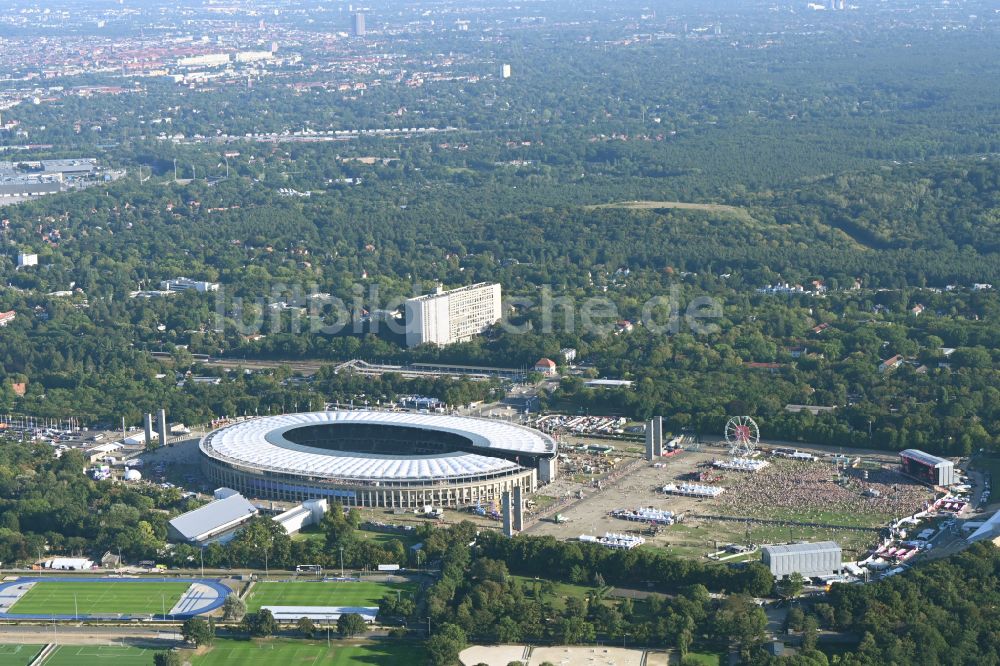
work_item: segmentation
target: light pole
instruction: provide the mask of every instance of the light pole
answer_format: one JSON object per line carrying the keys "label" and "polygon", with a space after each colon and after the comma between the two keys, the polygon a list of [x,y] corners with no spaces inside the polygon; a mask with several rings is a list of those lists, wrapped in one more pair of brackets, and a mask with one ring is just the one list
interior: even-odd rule
{"label": "light pole", "polygon": [[343,556],[343,552],[344,548],[340,546],[340,554],[341,574],[341,578],[345,577],[344,571]]}
{"label": "light pole", "polygon": [[204,564],[203,559],[204,547],[199,548],[200,559],[201,577],[204,578]]}
{"label": "light pole", "polygon": [[162,619],[166,619],[165,606],[165,599],[164,594],[161,593],[161,615]]}
{"label": "light pole", "polygon": [[74,612],[75,618],[78,622],[79,620],[79,616],[77,599],[77,595],[78,594],[74,593],[74,606],[75,614]]}

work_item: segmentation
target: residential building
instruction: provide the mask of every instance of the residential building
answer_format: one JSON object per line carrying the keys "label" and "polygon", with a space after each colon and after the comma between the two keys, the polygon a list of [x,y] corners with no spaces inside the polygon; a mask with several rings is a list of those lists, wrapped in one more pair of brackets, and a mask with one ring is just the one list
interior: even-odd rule
{"label": "residential building", "polygon": [[894,355],[894,356],[881,362],[878,369],[880,373],[883,373],[894,369],[900,366],[904,360],[901,355]]}
{"label": "residential building", "polygon": [[12,311],[0,312],[0,327],[5,326],[16,318],[16,313],[13,309]]}
{"label": "residential building", "polygon": [[533,367],[533,370],[547,376],[554,376],[557,372],[557,367],[555,362],[547,358],[540,358]]}
{"label": "residential building", "polygon": [[354,37],[364,37],[366,34],[366,29],[365,14],[358,12],[353,15],[352,33]]}
{"label": "residential building", "polygon": [[17,257],[17,266],[20,268],[38,265],[38,255],[33,253],[19,253]]}
{"label": "residential building", "polygon": [[446,291],[438,287],[435,293],[409,299],[405,302],[406,322],[406,341],[408,348],[427,343],[439,345],[446,345],[468,340],[481,333],[501,319],[501,285],[494,283],[480,283]]}

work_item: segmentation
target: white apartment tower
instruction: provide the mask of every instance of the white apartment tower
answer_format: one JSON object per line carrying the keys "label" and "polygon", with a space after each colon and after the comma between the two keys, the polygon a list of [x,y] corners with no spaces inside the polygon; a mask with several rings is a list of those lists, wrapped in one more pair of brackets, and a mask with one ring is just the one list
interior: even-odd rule
{"label": "white apartment tower", "polygon": [[427,343],[445,345],[465,341],[481,333],[502,318],[501,295],[501,285],[494,283],[480,283],[446,291],[440,288],[433,293],[406,300],[406,341],[408,348]]}

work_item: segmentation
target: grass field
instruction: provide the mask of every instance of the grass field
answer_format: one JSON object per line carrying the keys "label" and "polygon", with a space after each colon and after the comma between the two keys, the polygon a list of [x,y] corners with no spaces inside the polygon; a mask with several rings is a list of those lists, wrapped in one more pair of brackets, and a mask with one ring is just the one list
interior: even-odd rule
{"label": "grass field", "polygon": [[706,653],[690,652],[686,655],[688,659],[696,663],[702,664],[705,666],[718,666],[722,663],[722,659],[719,654]]}
{"label": "grass field", "polygon": [[721,204],[666,201],[641,200],[639,201],[629,201],[583,206],[587,210],[614,209],[637,210],[655,210],[670,209],[705,212],[729,216],[743,222],[752,224],[756,222],[749,212],[739,207]]}
{"label": "grass field", "polygon": [[27,666],[41,650],[45,646],[33,644],[0,644],[0,666]]}
{"label": "grass field", "polygon": [[[671,552],[679,556],[692,557],[702,557],[713,550],[716,543],[721,546],[731,543],[754,543],[758,544],[781,543],[800,540],[809,541],[835,540],[847,551],[859,555],[872,545],[876,536],[868,532],[846,529],[839,530],[797,526],[785,527],[751,524],[747,535],[747,524],[718,521],[713,523],[695,525],[683,523],[671,526],[664,531]],[[761,554],[757,553],[752,559],[759,560]],[[649,546],[642,547],[660,547],[660,543]]]}
{"label": "grass field", "polygon": [[392,666],[406,664],[422,664],[427,659],[422,645],[409,643],[368,643],[342,646],[336,638],[328,649],[325,639],[309,641],[296,639],[289,640],[273,639],[257,641],[219,640],[207,653],[190,658],[194,666],[272,666],[288,664],[299,666],[345,666],[349,664],[362,664]]}
{"label": "grass field", "polygon": [[121,614],[161,614],[163,607],[168,613],[190,584],[185,582],[130,582],[110,580],[100,582],[44,581],[37,583],[20,599],[12,607],[10,612],[16,614],[47,614],[66,615]]}
{"label": "grass field", "polygon": [[106,646],[97,645],[85,646],[64,645],[59,647],[44,662],[44,666],[148,666],[152,664],[155,650],[132,647]]}
{"label": "grass field", "polygon": [[[383,545],[390,541],[399,541],[406,547],[412,546],[420,540],[417,536],[407,533],[389,533],[372,531],[360,529],[354,532],[355,536],[359,538],[369,540],[380,545]],[[325,543],[326,535],[316,527],[309,527],[294,535],[292,539],[301,541],[312,540],[316,541],[321,544]]]}
{"label": "grass field", "polygon": [[377,606],[380,599],[387,593],[399,590],[406,594],[413,594],[418,586],[414,583],[346,582],[332,582],[283,581],[279,582],[261,582],[254,585],[247,599],[248,611],[257,611],[261,606],[270,605],[297,606]]}

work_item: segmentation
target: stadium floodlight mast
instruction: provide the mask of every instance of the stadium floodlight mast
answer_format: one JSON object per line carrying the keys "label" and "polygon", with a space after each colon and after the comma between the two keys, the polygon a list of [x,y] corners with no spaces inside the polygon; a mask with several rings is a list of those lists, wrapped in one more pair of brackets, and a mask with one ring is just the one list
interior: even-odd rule
{"label": "stadium floodlight mast", "polygon": [[726,425],[724,433],[726,442],[729,446],[731,455],[735,457],[746,457],[751,455],[759,442],[759,429],[755,421],[749,416],[737,416],[729,419]]}

